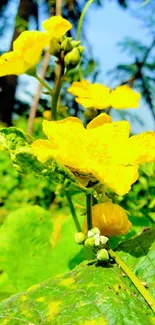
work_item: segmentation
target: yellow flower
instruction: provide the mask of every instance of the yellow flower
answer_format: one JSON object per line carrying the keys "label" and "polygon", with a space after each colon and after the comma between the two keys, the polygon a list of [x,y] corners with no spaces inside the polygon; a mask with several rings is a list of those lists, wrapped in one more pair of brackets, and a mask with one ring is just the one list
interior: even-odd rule
{"label": "yellow flower", "polygon": [[106,114],[101,114],[87,125],[87,129],[85,129],[82,123],[78,118],[70,117],[63,120],[55,122],[43,121],[43,130],[49,140],[37,140],[32,145],[32,150],[39,160],[43,162],[52,156],[61,164],[67,167],[77,176],[90,180],[97,180],[113,189],[118,195],[123,195],[129,191],[132,185],[138,178],[138,165],[141,163],[151,161],[155,161],[155,132],[145,132],[139,135],[136,135],[129,138],[130,125],[127,121],[111,122],[109,118]]}
{"label": "yellow flower", "polygon": [[79,82],[73,82],[71,86],[71,87],[68,88],[68,92],[69,92],[75,96],[77,96],[75,99],[76,101],[86,108],[90,108],[93,107],[101,110],[106,108],[111,107],[118,109],[133,108],[138,108],[140,98],[140,94],[131,89],[128,85],[123,85],[118,87],[110,92],[110,88],[107,87],[103,85],[95,83],[93,84],[89,83],[87,80],[83,80]]}
{"label": "yellow flower", "polygon": [[58,15],[56,16],[54,16],[46,20],[42,23],[42,27],[46,30],[50,39],[54,37],[55,38],[59,38],[66,34],[66,32],[72,28],[72,24],[69,21]]}
{"label": "yellow flower", "polygon": [[36,65],[39,61],[44,47],[48,46],[49,39],[45,33],[37,31],[25,31],[14,41],[13,46],[13,51],[3,54],[0,58],[0,76],[2,76],[10,74],[14,74],[19,75],[26,72],[32,67]]}
{"label": "yellow flower", "polygon": [[[116,204],[114,204],[110,202],[105,202],[107,203],[102,203],[94,205],[92,208],[92,227],[98,227],[102,235],[107,236],[116,236],[126,234],[131,227],[131,223],[128,219],[127,213],[123,208]],[[84,223],[83,229],[86,234],[87,231],[87,224],[86,219]]]}

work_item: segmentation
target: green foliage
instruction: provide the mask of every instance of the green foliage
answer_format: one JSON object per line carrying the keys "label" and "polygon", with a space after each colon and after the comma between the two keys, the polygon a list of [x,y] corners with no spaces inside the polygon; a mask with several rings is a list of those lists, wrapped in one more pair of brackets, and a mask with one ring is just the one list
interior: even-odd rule
{"label": "green foliage", "polygon": [[20,207],[31,206],[29,205],[37,204],[45,208],[49,208],[51,203],[55,196],[54,192],[55,188],[55,184],[51,184],[48,180],[44,178],[36,177],[30,174],[24,175],[19,174],[14,168],[9,155],[6,151],[2,150],[0,156],[0,205],[1,205],[0,212],[0,220],[3,221],[3,219],[9,212],[19,208]]}
{"label": "green foliage", "polygon": [[[129,279],[116,264],[106,264],[103,266],[92,263],[84,262],[72,271],[64,275],[57,276],[42,283],[31,287],[24,293],[13,296],[9,299],[1,303],[0,308],[1,320],[1,324],[10,325],[27,324],[57,325],[62,324],[89,325],[111,324],[122,325],[140,325],[153,325],[155,320],[151,309]],[[135,240],[131,240],[126,244],[120,247],[119,252],[123,256],[125,250],[127,250],[126,259],[126,263],[131,265],[132,270],[136,273],[137,267],[144,272],[141,275],[141,280],[149,279],[149,290],[155,279],[155,269],[152,262],[154,253],[153,232],[146,233],[138,237],[136,243],[136,253],[135,250]],[[140,248],[144,241],[147,247],[146,252]],[[145,269],[145,259],[149,261],[149,269]]]}
{"label": "green foliage", "polygon": [[[64,214],[62,210],[56,208],[49,212],[37,206],[33,206],[16,210],[7,217],[0,229],[0,262],[1,268],[7,275],[10,283],[14,287],[15,293],[26,289],[30,286],[46,279],[54,275],[70,270],[78,263],[84,259],[84,254],[80,247],[75,244],[74,239],[75,226],[67,210]],[[3,286],[0,290],[4,291]]]}

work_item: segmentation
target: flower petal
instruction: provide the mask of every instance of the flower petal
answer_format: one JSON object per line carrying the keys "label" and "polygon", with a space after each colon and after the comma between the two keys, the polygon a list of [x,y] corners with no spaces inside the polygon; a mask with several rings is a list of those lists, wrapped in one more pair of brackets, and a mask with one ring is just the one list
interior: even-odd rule
{"label": "flower petal", "polygon": [[4,54],[0,57],[0,76],[9,75],[19,75],[23,73],[24,73],[27,68],[27,66],[22,59],[21,56],[16,53],[12,51]]}
{"label": "flower petal", "polygon": [[[60,163],[76,171],[80,173],[88,173],[89,169],[88,155],[86,151],[85,146],[86,131],[83,126],[82,122],[78,118],[70,117],[61,121],[53,122],[55,121],[48,122],[50,121],[43,121],[43,130],[46,135],[50,141],[52,146],[51,147],[50,155],[56,159]],[[46,148],[43,149],[46,150]],[[39,151],[38,154],[39,157]]]}
{"label": "flower petal", "polygon": [[107,115],[109,114],[103,113],[99,115],[90,122],[87,125],[87,129],[91,129],[101,126],[106,123],[112,123],[112,119],[111,116]]}
{"label": "flower petal", "polygon": [[113,191],[119,195],[123,195],[129,192],[131,188],[131,186],[138,178],[138,166],[132,166],[118,165],[110,164],[110,160],[108,166],[108,161],[107,159],[107,164],[103,165],[94,166],[93,174],[102,184],[106,184],[109,188],[113,189]]}
{"label": "flower petal", "polygon": [[35,155],[36,155],[39,161],[44,162],[48,160],[49,158],[53,157],[53,154],[54,146],[50,141],[46,140],[37,140],[32,143],[32,150],[34,154]]}
{"label": "flower petal", "polygon": [[56,37],[54,38],[59,38],[66,34],[66,32],[72,28],[72,24],[69,21],[58,15],[56,16],[54,16],[46,20],[42,23],[42,27],[47,31],[50,38]]}
{"label": "flower petal", "polygon": [[39,31],[25,31],[14,41],[13,46],[14,52],[18,53],[23,59],[27,64],[29,67],[29,68],[35,65],[40,61],[40,57],[43,50],[49,43],[49,39],[47,36],[47,34]]}
{"label": "flower petal", "polygon": [[72,85],[67,89],[69,93],[70,93],[75,96],[82,97],[87,97],[87,91],[90,84],[87,80],[81,80],[80,82],[76,82],[76,81],[72,83]]}
{"label": "flower petal", "polygon": [[140,93],[136,92],[127,85],[122,85],[113,90],[110,94],[110,98],[109,98],[111,106],[116,109],[134,108],[138,108],[139,104],[140,96],[141,98]]}

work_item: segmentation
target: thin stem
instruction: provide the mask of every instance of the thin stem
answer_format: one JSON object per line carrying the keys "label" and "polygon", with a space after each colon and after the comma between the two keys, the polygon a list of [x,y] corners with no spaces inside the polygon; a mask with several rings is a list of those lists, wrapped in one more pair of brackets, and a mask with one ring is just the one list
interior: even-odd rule
{"label": "thin stem", "polygon": [[51,110],[52,120],[57,120],[57,105],[58,101],[61,88],[62,84],[64,79],[63,78],[65,68],[64,65],[63,61],[62,61],[58,63],[59,65],[59,72],[55,87],[52,95],[52,101]]}
{"label": "thin stem", "polygon": [[87,213],[87,225],[89,231],[92,227],[92,194],[87,194],[86,197]]}
{"label": "thin stem", "polygon": [[[86,4],[83,9],[78,23],[77,36],[77,40],[80,40],[81,38],[81,33],[83,21],[85,15],[89,7],[93,2],[95,0],[89,0]],[[80,61],[79,63],[78,69],[79,75],[79,79],[82,80],[82,70],[80,65]]]}
{"label": "thin stem", "polygon": [[80,40],[81,36],[81,32],[83,20],[86,13],[89,7],[93,2],[95,0],[89,0],[84,7],[81,14],[78,24],[77,36],[77,40]]}
{"label": "thin stem", "polygon": [[37,75],[33,76],[40,82],[42,86],[46,88],[50,93],[51,95],[53,92],[53,91],[49,85],[42,79]]}
{"label": "thin stem", "polygon": [[78,232],[81,232],[82,231],[81,228],[79,221],[77,217],[75,209],[70,195],[69,192],[66,191],[66,195],[69,205],[69,206],[73,219]]}
{"label": "thin stem", "polygon": [[120,258],[112,249],[109,249],[109,253],[110,255],[121,268],[126,274],[130,279],[137,289],[141,294],[146,301],[154,312],[155,312],[155,302],[153,298],[147,290],[141,283],[139,280],[131,270]]}

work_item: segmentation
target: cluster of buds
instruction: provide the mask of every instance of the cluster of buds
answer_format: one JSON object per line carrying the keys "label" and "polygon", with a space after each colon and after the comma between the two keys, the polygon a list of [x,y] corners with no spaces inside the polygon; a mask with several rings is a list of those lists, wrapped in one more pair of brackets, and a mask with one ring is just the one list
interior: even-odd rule
{"label": "cluster of buds", "polygon": [[51,55],[55,56],[59,59],[63,57],[65,66],[68,70],[75,68],[79,63],[81,59],[81,56],[84,50],[84,46],[81,46],[79,41],[72,40],[72,37],[68,37],[64,36],[63,37],[59,39],[55,38],[52,39],[50,45],[49,51]]}
{"label": "cluster of buds", "polygon": [[75,236],[75,242],[80,245],[84,245],[85,247],[92,248],[96,255],[98,261],[105,261],[109,260],[109,255],[107,249],[105,248],[108,241],[108,237],[101,235],[100,234],[100,230],[96,227],[88,231],[87,236],[85,236],[85,234],[81,232],[76,233]]}

